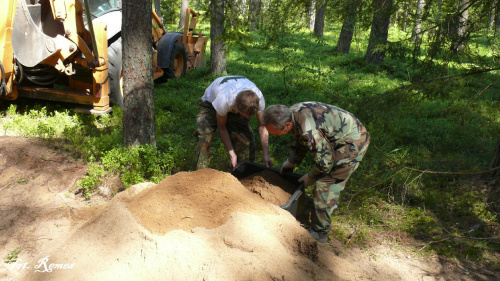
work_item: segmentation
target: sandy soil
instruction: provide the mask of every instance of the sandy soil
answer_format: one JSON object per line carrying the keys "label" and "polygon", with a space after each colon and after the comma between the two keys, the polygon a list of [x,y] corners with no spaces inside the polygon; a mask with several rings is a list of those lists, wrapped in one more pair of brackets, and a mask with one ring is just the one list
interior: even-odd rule
{"label": "sandy soil", "polygon": [[[61,149],[41,142],[20,137],[0,137],[0,255],[3,259],[15,248],[21,249],[16,263],[0,263],[0,280],[412,280],[497,280],[495,274],[481,269],[466,268],[455,262],[435,256],[420,256],[396,239],[374,239],[373,245],[363,248],[353,246],[349,247],[335,240],[318,245],[289,213],[278,207],[289,195],[276,193],[275,187],[262,176],[247,179],[254,187],[245,186],[230,174],[210,169],[193,172],[182,172],[167,178],[158,184],[144,183],[134,186],[110,199],[104,196],[94,196],[91,206],[75,194],[77,181],[85,176],[86,166]],[[104,186],[103,195],[111,187]]]}
{"label": "sandy soil", "polygon": [[283,179],[276,173],[272,171],[268,170],[263,171],[249,176],[240,180],[240,183],[246,188],[252,192],[259,195],[263,199],[266,201],[279,206],[283,205],[287,203],[291,196],[298,187],[297,185]]}

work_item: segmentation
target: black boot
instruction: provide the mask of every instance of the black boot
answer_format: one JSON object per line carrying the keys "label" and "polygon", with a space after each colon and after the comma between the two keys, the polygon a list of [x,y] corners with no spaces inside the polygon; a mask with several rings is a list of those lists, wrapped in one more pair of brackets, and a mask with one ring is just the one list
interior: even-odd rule
{"label": "black boot", "polygon": [[315,229],[309,228],[307,230],[308,232],[311,236],[313,238],[317,241],[321,243],[326,243],[328,240],[328,232],[318,231],[313,230]]}

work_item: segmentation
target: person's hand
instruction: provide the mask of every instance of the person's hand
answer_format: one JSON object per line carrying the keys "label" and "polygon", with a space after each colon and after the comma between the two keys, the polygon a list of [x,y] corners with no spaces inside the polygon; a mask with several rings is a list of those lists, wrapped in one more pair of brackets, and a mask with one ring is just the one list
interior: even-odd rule
{"label": "person's hand", "polygon": [[310,175],[306,174],[305,175],[301,177],[298,181],[300,183],[304,183],[304,187],[307,187],[313,185],[315,183],[315,179],[308,176]]}
{"label": "person's hand", "polygon": [[287,159],[282,165],[280,170],[280,174],[284,174],[282,173],[286,170],[293,170],[295,166],[295,163],[293,163]]}
{"label": "person's hand", "polygon": [[236,168],[237,164],[237,157],[234,151],[230,151],[229,153],[231,169],[234,170]]}
{"label": "person's hand", "polygon": [[273,165],[273,163],[269,155],[264,154],[263,157],[264,162],[267,168],[268,167],[272,167]]}

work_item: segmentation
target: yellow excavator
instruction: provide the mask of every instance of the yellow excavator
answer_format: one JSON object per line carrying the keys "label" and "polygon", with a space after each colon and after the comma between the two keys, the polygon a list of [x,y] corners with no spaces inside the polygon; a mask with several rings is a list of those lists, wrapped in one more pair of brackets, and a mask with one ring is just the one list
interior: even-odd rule
{"label": "yellow excavator", "polygon": [[[103,114],[111,111],[110,102],[123,107],[123,99],[121,83],[122,79],[121,10],[121,0],[0,0],[3,7],[0,11],[0,99],[13,100],[22,97],[68,102],[83,105],[85,111],[96,114]],[[199,14],[188,8],[184,32],[167,32],[158,13],[152,10],[152,41],[154,78],[164,80],[183,76],[188,71],[206,65],[205,52],[207,41],[201,32],[196,34],[194,31]]]}

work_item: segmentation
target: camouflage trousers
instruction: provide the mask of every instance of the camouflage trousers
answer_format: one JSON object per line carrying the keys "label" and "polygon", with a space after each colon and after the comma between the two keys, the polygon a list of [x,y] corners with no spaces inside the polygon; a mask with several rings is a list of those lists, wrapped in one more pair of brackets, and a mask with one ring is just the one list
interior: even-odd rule
{"label": "camouflage trousers", "polygon": [[340,193],[345,187],[347,181],[358,166],[366,152],[371,138],[366,133],[366,138],[363,144],[352,156],[352,162],[334,167],[329,174],[316,180],[313,196],[313,206],[310,217],[311,221],[311,226],[314,230],[327,232],[331,230],[331,216],[333,212],[338,206]]}
{"label": "camouflage trousers", "polygon": [[[211,148],[213,137],[217,129],[217,122],[216,111],[210,102],[199,100],[199,112],[197,116],[197,125],[198,127],[194,134],[197,138],[196,159],[196,170],[207,168],[210,162]],[[239,114],[235,113],[228,113],[226,125],[231,142],[239,163],[245,161],[254,161],[255,157],[255,143],[253,131],[250,126],[250,121]]]}

